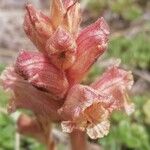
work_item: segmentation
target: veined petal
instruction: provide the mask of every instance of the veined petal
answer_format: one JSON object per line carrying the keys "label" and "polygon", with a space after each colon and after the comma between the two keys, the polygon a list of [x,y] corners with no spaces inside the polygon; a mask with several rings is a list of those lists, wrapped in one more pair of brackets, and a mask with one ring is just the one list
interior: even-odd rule
{"label": "veined petal", "polygon": [[51,23],[50,19],[41,12],[36,10],[31,4],[30,4],[26,6],[27,12],[25,16],[24,23],[24,28],[25,32],[29,38],[38,49],[39,50],[43,52],[45,51],[46,42],[49,38],[51,35],[53,31],[52,23]]}
{"label": "veined petal", "polygon": [[53,0],[51,6],[51,14],[50,14],[53,25],[55,28],[56,30],[57,28],[57,27],[61,25],[62,26],[67,30],[73,35],[77,35],[79,27],[81,20],[80,7],[79,3],[78,3],[73,0]]}
{"label": "veined petal", "polygon": [[[100,123],[104,121],[108,120],[109,116],[109,112],[107,109],[108,105],[109,105],[113,102],[107,96],[101,95],[91,88],[87,86],[78,85],[74,85],[69,91],[64,104],[60,110],[59,108],[59,112],[62,116],[63,120],[61,126],[62,124],[63,131],[67,132],[71,132],[75,129],[86,131],[86,130],[91,133],[91,131],[93,127],[95,131],[96,126]],[[106,132],[104,131],[101,135],[103,134],[103,136]],[[100,128],[101,130],[104,128]]]}
{"label": "veined petal", "polygon": [[48,55],[51,60],[51,62],[59,68],[62,69],[66,69],[70,67],[74,62],[75,61],[76,47],[76,43],[74,39],[71,35],[71,34],[61,27],[59,27],[47,42],[46,46],[46,50]]}
{"label": "veined petal", "polygon": [[114,109],[119,109],[123,108],[128,114],[132,112],[133,112],[133,103],[130,102],[130,101],[127,93],[129,89],[130,90],[133,84],[133,77],[130,71],[126,71],[122,69],[117,68],[119,67],[114,66],[114,67],[109,68],[97,81],[91,84],[91,87],[97,90],[101,93],[103,93],[111,96],[115,99],[114,103],[110,106],[111,111],[116,110]]}
{"label": "veined petal", "polygon": [[126,71],[116,66],[114,66],[112,67],[107,69],[106,71],[98,80],[91,84],[91,87],[95,88],[93,89],[98,89],[99,91],[103,91],[107,90],[107,89],[112,87],[114,84],[114,86],[118,85],[124,87],[122,88],[130,90],[133,84],[133,77],[131,72],[130,71]]}
{"label": "veined petal", "polygon": [[69,81],[73,84],[81,82],[84,76],[88,71],[93,64],[99,57],[99,56],[103,54],[107,47],[108,36],[109,34],[109,30],[108,26],[103,18],[100,18],[93,24],[82,30],[77,39],[77,47],[78,45],[77,52],[77,57],[76,61],[73,65],[68,71],[68,75]]}
{"label": "veined petal", "polygon": [[64,7],[67,9],[71,6],[73,5],[75,0],[62,0],[63,2]]}
{"label": "veined petal", "polygon": [[105,136],[109,133],[110,123],[107,119],[106,121],[104,121],[98,124],[93,126],[89,126],[87,129],[87,134],[88,134],[90,138],[94,139],[101,138]]}
{"label": "veined petal", "polygon": [[50,12],[51,10],[50,14],[51,20],[53,24],[53,25],[55,28],[55,29],[61,24],[66,11],[66,9],[65,8],[62,0],[52,0],[51,7]]}
{"label": "veined petal", "polygon": [[73,3],[70,7],[69,6],[64,17],[63,22],[63,24],[62,22],[64,28],[66,28],[76,39],[76,37],[78,34],[80,26],[81,20],[80,4],[77,2]]}
{"label": "veined petal", "polygon": [[4,89],[5,90],[12,93],[9,103],[8,108],[8,112],[11,113],[15,111],[16,111],[16,109],[22,108],[30,110],[36,114],[42,115],[45,117],[47,117],[53,120],[59,120],[59,116],[57,112],[58,108],[60,108],[61,105],[60,102],[58,102],[52,99],[51,95],[45,92],[43,92],[37,89],[30,84],[29,83],[29,82],[16,73],[14,67],[8,67],[2,74],[0,77],[0,82]]}
{"label": "veined petal", "polygon": [[68,82],[66,78],[64,73],[53,65],[51,63],[47,57],[41,53],[37,52],[30,52],[24,51],[20,53],[17,59],[15,67],[17,73],[18,73],[26,79],[27,81],[40,90],[50,93],[55,97],[58,99],[59,99],[63,98],[66,93],[68,89]]}

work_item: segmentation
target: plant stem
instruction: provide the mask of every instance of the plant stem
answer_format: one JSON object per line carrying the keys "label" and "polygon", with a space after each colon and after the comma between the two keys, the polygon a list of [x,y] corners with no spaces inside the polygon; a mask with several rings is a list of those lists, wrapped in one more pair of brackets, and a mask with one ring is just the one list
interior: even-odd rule
{"label": "plant stem", "polygon": [[85,132],[82,132],[78,130],[75,130],[71,133],[70,134],[71,144],[72,150],[87,150],[87,141],[86,137]]}

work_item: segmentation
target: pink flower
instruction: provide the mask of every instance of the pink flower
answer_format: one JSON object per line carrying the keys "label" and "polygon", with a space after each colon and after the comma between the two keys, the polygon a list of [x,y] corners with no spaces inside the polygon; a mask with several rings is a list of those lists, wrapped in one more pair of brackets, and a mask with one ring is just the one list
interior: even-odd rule
{"label": "pink flower", "polygon": [[83,78],[90,68],[99,57],[100,56],[104,53],[107,47],[108,37],[109,33],[109,29],[107,24],[103,18],[101,18],[96,21],[96,22],[82,30],[79,35],[77,39],[77,56],[76,60],[72,67],[68,69],[67,73],[69,80],[72,83],[70,84],[80,83]]}
{"label": "pink flower", "polygon": [[9,100],[8,108],[8,112],[11,113],[15,111],[20,108],[31,110],[33,112],[38,115],[42,115],[46,117],[47,119],[47,117],[52,120],[60,120],[60,119],[57,113],[57,109],[59,109],[62,104],[52,98],[51,94],[48,93],[43,91],[39,90],[33,86],[26,80],[21,76],[16,73],[14,67],[8,67],[2,74],[0,78],[0,82],[5,90],[11,93],[10,102]]}
{"label": "pink flower", "polygon": [[[39,127],[36,122],[28,118],[23,117],[23,121],[25,118],[29,123],[25,126],[20,121],[20,127],[26,128],[27,135],[31,131],[29,127],[34,128],[39,133],[43,131],[47,138],[49,135],[49,122],[54,121],[61,122],[63,130],[64,131],[69,133],[77,129],[86,132],[90,137],[94,139],[103,137],[109,133],[110,124],[109,119],[113,111],[118,110],[125,110],[128,114],[132,113],[134,109],[134,105],[129,99],[128,92],[131,88],[133,84],[133,78],[131,72],[128,72],[116,66],[110,68],[95,82],[88,86],[80,84],[82,80],[96,60],[106,51],[108,42],[109,28],[104,18],[100,18],[93,24],[80,31],[81,16],[78,3],[73,0],[53,0],[52,2],[50,16],[46,16],[42,12],[38,11],[31,5],[26,6],[27,11],[24,22],[24,29],[29,39],[30,39],[40,52],[22,51],[17,58],[15,65],[7,68],[0,77],[0,82],[5,90],[11,92],[11,95],[8,108],[8,112],[13,112],[17,109],[23,108],[24,109],[28,109],[32,111],[41,125],[42,131]],[[39,138],[42,134],[35,134],[35,138]]]}
{"label": "pink flower", "polygon": [[113,104],[113,99],[110,97],[102,94],[88,86],[78,85],[74,85],[69,91],[67,97],[63,106],[59,111],[59,113],[63,116],[65,121],[62,122],[62,127],[64,132],[71,132],[75,129],[86,131],[89,136],[94,139],[101,137],[108,134],[110,125],[108,120],[110,115],[109,112],[108,107]]}
{"label": "pink flower", "polygon": [[16,62],[15,67],[16,72],[19,74],[30,83],[37,88],[43,91],[48,92],[54,97],[56,97],[58,99],[62,99],[66,93],[68,89],[68,82],[64,72],[55,67],[48,58],[48,57],[39,52],[34,52],[22,51],[19,55]]}
{"label": "pink flower", "polygon": [[91,87],[87,86],[77,85],[73,86],[69,91],[67,97],[63,106],[59,111],[64,117],[65,121],[62,122],[62,125],[63,131],[67,132],[71,132],[75,129],[86,131],[89,136],[94,139],[102,137],[108,134],[110,125],[109,122],[109,118],[112,112],[116,110],[124,109],[127,113],[127,114],[131,114],[134,110],[134,104],[130,102],[129,97],[127,93],[128,90],[130,90],[133,84],[133,78],[131,73],[114,66],[114,67],[110,68],[103,74],[101,78],[97,81],[91,84]]}
{"label": "pink flower", "polygon": [[134,110],[134,106],[131,102],[127,93],[131,88],[133,84],[133,77],[131,72],[130,71],[126,71],[116,66],[109,68],[97,81],[91,84],[91,88],[92,87],[97,90],[99,91],[97,92],[103,93],[107,95],[113,95],[111,96],[115,99],[115,103],[112,106],[112,110],[117,109],[123,109],[125,110],[127,114],[131,114]]}

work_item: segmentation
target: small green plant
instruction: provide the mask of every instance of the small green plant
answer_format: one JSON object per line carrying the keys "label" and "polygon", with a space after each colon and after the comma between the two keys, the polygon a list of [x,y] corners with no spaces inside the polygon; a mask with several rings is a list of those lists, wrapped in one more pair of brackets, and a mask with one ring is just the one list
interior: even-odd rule
{"label": "small green plant", "polygon": [[130,38],[122,36],[120,36],[116,38],[112,38],[110,42],[110,46],[108,52],[108,58],[113,56],[114,57],[118,58],[120,57],[124,65],[125,64],[130,66],[133,68],[149,69],[150,67],[150,52],[149,54],[150,48],[150,40],[149,35],[147,35],[144,33],[140,33],[134,37]]}

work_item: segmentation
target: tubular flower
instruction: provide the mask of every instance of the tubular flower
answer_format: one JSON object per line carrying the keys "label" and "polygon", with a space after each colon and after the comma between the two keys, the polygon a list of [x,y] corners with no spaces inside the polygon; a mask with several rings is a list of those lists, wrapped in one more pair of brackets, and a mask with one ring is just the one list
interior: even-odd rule
{"label": "tubular flower", "polygon": [[[29,134],[30,130],[30,127],[35,129],[33,134],[35,138],[41,140],[39,136],[43,139],[48,138],[50,129],[49,126],[52,121],[57,122],[61,122],[62,127],[64,132],[68,132],[74,135],[74,131],[81,130],[82,134],[81,139],[84,138],[84,131],[93,139],[100,138],[108,134],[110,126],[109,118],[114,110],[125,110],[128,114],[132,113],[134,109],[134,104],[129,100],[128,92],[131,88],[133,84],[133,78],[131,72],[126,71],[116,66],[111,67],[95,82],[88,86],[80,84],[82,80],[96,60],[106,51],[108,42],[109,28],[103,17],[101,17],[94,23],[85,28],[80,31],[81,14],[79,8],[79,3],[72,0],[53,0],[52,2],[50,16],[46,16],[42,12],[38,11],[31,5],[26,5],[27,12],[24,21],[24,29],[29,39],[30,39],[40,52],[22,51],[17,58],[17,59],[13,66],[6,68],[0,77],[0,83],[6,91],[10,91],[11,95],[8,107],[8,111],[11,113],[20,108],[32,110],[36,117],[36,121],[24,116],[22,120],[27,119],[28,124],[24,125],[21,120],[19,126],[25,128],[23,135],[24,134]],[[54,146],[52,141],[48,144]],[[40,134],[34,134],[36,130]],[[79,131],[79,137],[81,132]],[[72,142],[75,139],[74,136]]]}
{"label": "tubular flower", "polygon": [[109,68],[97,81],[91,84],[91,88],[92,87],[97,90],[99,91],[97,92],[103,93],[107,95],[109,94],[110,95],[115,99],[115,103],[112,106],[112,110],[115,109],[123,109],[125,110],[127,114],[131,114],[134,110],[134,104],[130,102],[130,101],[129,97],[127,93],[131,88],[133,84],[133,77],[130,71],[126,71],[117,67],[118,66],[114,66],[114,67]]}
{"label": "tubular flower", "polygon": [[43,55],[43,54],[38,52],[34,52],[22,51],[17,58],[16,65],[15,63],[15,68],[16,72],[20,74],[22,76],[30,83],[37,88],[38,88],[46,92],[47,92],[51,93],[53,97],[57,97],[57,99],[62,99],[67,91],[68,87],[68,82],[65,76],[64,72],[58,69],[52,64],[51,63],[47,56]]}
{"label": "tubular flower", "polygon": [[91,84],[91,87],[78,85],[72,87],[70,91],[69,91],[65,102],[63,106],[59,111],[62,114],[67,118],[68,116],[68,120],[62,122],[62,127],[65,132],[71,132],[75,129],[79,129],[84,131],[86,130],[88,135],[92,138],[96,139],[97,138],[103,137],[104,135],[108,134],[109,128],[109,117],[113,111],[122,109],[126,111],[127,114],[131,114],[134,110],[134,104],[130,102],[129,97],[127,93],[128,90],[130,90],[133,84],[133,78],[131,73],[114,66],[114,67],[110,68],[103,74],[101,78],[97,81]]}
{"label": "tubular flower", "polygon": [[68,77],[71,83],[71,84],[80,83],[83,78],[95,61],[103,54],[107,47],[108,37],[109,33],[109,29],[107,24],[103,18],[101,18],[96,21],[96,22],[82,30],[79,35],[77,39],[77,56],[76,60],[72,67],[68,69],[67,74],[68,72]]}
{"label": "tubular flower", "polygon": [[53,99],[52,98],[51,94],[39,90],[33,86],[26,80],[23,77],[16,73],[14,67],[8,67],[2,74],[0,78],[0,82],[5,90],[11,93],[11,97],[8,106],[8,112],[11,113],[15,111],[17,110],[15,109],[22,108],[27,109],[32,111],[36,114],[39,114],[52,119],[53,120],[58,120],[59,118],[57,113],[57,109],[59,108],[61,104]]}
{"label": "tubular flower", "polygon": [[78,85],[74,85],[69,91],[67,97],[63,106],[59,111],[64,117],[65,121],[62,122],[62,127],[64,132],[71,132],[75,129],[80,129],[78,130],[86,131],[89,136],[94,139],[102,137],[108,134],[109,128],[110,125],[108,120],[110,115],[108,110],[109,106],[113,103],[113,99],[110,97],[101,94],[97,91],[88,86]]}

